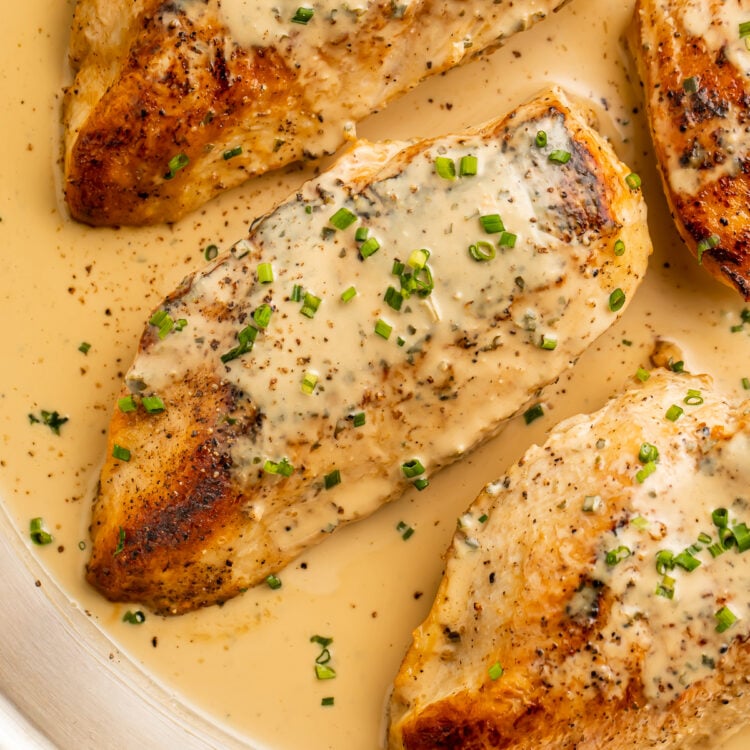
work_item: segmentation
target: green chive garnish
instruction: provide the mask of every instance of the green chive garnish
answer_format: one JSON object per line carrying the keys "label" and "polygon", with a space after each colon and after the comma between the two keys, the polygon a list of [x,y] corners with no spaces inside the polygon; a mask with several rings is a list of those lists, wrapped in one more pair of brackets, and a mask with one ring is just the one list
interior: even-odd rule
{"label": "green chive garnish", "polygon": [[542,148],[546,146],[548,141],[547,134],[544,130],[541,130],[536,133],[535,140],[535,144],[537,147]]}
{"label": "green chive garnish", "polygon": [[324,486],[326,490],[332,489],[332,488],[341,483],[341,475],[339,469],[335,469],[328,474],[324,476]]}
{"label": "green chive garnish", "polygon": [[125,612],[121,620],[130,624],[138,625],[145,622],[146,617],[144,613],[140,610],[133,611],[129,610]]}
{"label": "green chive garnish", "polygon": [[286,477],[288,477],[292,475],[294,471],[294,467],[292,465],[286,458],[282,458],[278,463],[267,459],[264,463],[263,470],[267,473],[280,475]]}
{"label": "green chive garnish", "polygon": [[258,333],[258,329],[252,325],[248,325],[242,329],[237,333],[238,345],[221,356],[221,362],[226,363],[252,350],[254,342]]}
{"label": "green chive garnish", "polygon": [[642,382],[646,382],[651,376],[649,371],[642,367],[638,367],[636,374],[636,378]]}
{"label": "green chive garnish", "polygon": [[656,446],[645,441],[640,447],[639,454],[639,460],[643,463],[647,463],[650,461],[656,461],[659,457],[659,452]]}
{"label": "green chive garnish", "polygon": [[330,217],[329,221],[337,230],[343,230],[347,228],[357,220],[357,215],[345,207],[339,209]]}
{"label": "green chive garnish", "polygon": [[264,329],[269,325],[273,312],[271,306],[266,303],[264,303],[253,312],[253,320],[260,329]]}
{"label": "green chive garnish", "polygon": [[291,20],[294,23],[305,25],[311,20],[314,14],[314,9],[307,7],[299,7],[296,11],[294,15]]}
{"label": "green chive garnish", "polygon": [[716,622],[717,620],[716,631],[722,633],[731,627],[737,620],[737,616],[725,605],[720,608],[715,614]]}
{"label": "green chive garnish", "polygon": [[679,406],[673,403],[666,411],[665,416],[669,421],[675,422],[685,411]]}
{"label": "green chive garnish", "polygon": [[437,156],[434,163],[436,172],[441,178],[453,180],[456,176],[456,169],[454,161],[451,158],[442,156]]}
{"label": "green chive garnish", "polygon": [[135,411],[137,407],[135,400],[132,394],[127,396],[120,398],[117,403],[119,410],[124,413]]}
{"label": "green chive garnish", "polygon": [[52,535],[44,529],[44,520],[40,517],[35,517],[30,520],[29,531],[30,537],[33,543],[37,545],[43,545],[50,544],[53,540]]}
{"label": "green chive garnish", "polygon": [[78,347],[78,351],[79,351],[84,354],[88,354],[91,348],[91,344],[87,342],[81,342],[81,343]]}
{"label": "green chive garnish", "polygon": [[318,376],[314,373],[307,371],[303,377],[301,385],[301,389],[303,393],[310,395],[314,392],[316,386],[318,381]]}
{"label": "green chive garnish", "polygon": [[626,298],[625,294],[622,289],[618,287],[610,294],[608,302],[609,308],[612,312],[616,312],[620,310],[623,306],[625,302]]}
{"label": "green chive garnish", "polygon": [[403,521],[399,521],[396,527],[397,531],[401,534],[403,540],[405,541],[409,539],[415,532],[414,528],[410,526]]}
{"label": "green chive garnish", "polygon": [[468,250],[471,257],[478,262],[482,262],[492,260],[496,254],[495,246],[491,243],[486,241],[479,241],[469,246]]}
{"label": "green chive garnish", "polygon": [[164,177],[166,179],[171,179],[175,176],[176,172],[186,167],[189,162],[189,159],[187,155],[183,153],[179,153],[171,158],[168,163],[168,169]]}
{"label": "green chive garnish", "polygon": [[273,282],[274,278],[272,264],[269,262],[261,262],[257,268],[257,278],[260,284],[265,284]]}
{"label": "green chive garnish", "polygon": [[334,704],[334,697],[332,696],[326,696],[321,699],[321,706],[333,706]]}
{"label": "green chive garnish", "polygon": [[360,427],[364,425],[366,421],[366,416],[364,412],[360,412],[353,415],[352,416],[353,427]]}
{"label": "green chive garnish", "polygon": [[625,177],[625,181],[628,187],[632,190],[637,190],[641,188],[642,182],[640,176],[636,173],[630,173]]}
{"label": "green chive garnish", "polygon": [[556,338],[543,335],[540,342],[540,348],[547,350],[554,350],[557,346],[558,342]]}
{"label": "green chive garnish", "polygon": [[227,150],[223,152],[223,160],[229,160],[241,154],[243,150],[241,146],[237,146]]}
{"label": "green chive garnish", "polygon": [[204,256],[205,260],[210,261],[214,260],[218,256],[219,250],[217,245],[213,244],[210,244],[204,248]]}
{"label": "green chive garnish", "polygon": [[459,166],[459,176],[473,176],[477,175],[478,169],[478,160],[476,156],[472,155],[466,155],[461,158]]}
{"label": "green chive garnish", "polygon": [[165,410],[165,405],[162,399],[157,396],[143,396],[141,402],[144,408],[149,414],[154,414],[162,412]]}
{"label": "green chive garnish", "polygon": [[689,389],[685,398],[684,399],[684,403],[688,405],[700,405],[704,403],[704,399],[703,398],[700,390],[693,389]]}
{"label": "green chive garnish", "polygon": [[344,302],[348,302],[356,296],[357,292],[355,286],[351,286],[341,294],[341,300]]}
{"label": "green chive garnish", "polygon": [[406,478],[414,478],[424,473],[425,469],[419,459],[415,458],[403,463],[401,467],[403,473]]}
{"label": "green chive garnish", "polygon": [[115,459],[120,460],[125,462],[129,462],[131,458],[131,451],[128,449],[119,445],[115,444],[112,451],[112,455]]}
{"label": "green chive garnish", "polygon": [[542,404],[536,404],[525,411],[523,415],[526,424],[528,425],[537,419],[544,415],[544,409]]}
{"label": "green chive garnish", "polygon": [[282,584],[281,580],[277,575],[271,574],[266,577],[265,581],[268,587],[274,590],[281,588]]}
{"label": "green chive garnish", "polygon": [[373,237],[369,237],[361,244],[360,249],[360,254],[363,259],[368,257],[372,255],[380,248],[380,244],[377,239]]}
{"label": "green chive garnish", "polygon": [[632,552],[629,548],[623,545],[621,545],[616,548],[607,552],[605,556],[605,561],[608,566],[613,567],[623,560],[630,556]]}
{"label": "green chive garnish", "polygon": [[502,676],[504,671],[503,668],[499,662],[495,662],[488,670],[488,674],[491,680],[497,680]]}
{"label": "green chive garnish", "polygon": [[498,244],[502,247],[506,247],[511,248],[515,247],[517,239],[517,235],[511,232],[503,231],[499,239]]}
{"label": "green chive garnish", "polygon": [[617,239],[614,244],[614,252],[615,256],[620,256],[624,255],[625,251],[625,242],[621,239]]}
{"label": "green chive garnish", "polygon": [[652,460],[645,463],[641,469],[636,473],[636,478],[639,483],[643,483],[646,479],[649,476],[655,472],[657,467],[655,461]]}
{"label": "green chive garnish", "polygon": [[390,336],[392,332],[392,326],[387,323],[381,319],[378,319],[375,325],[374,329],[376,334],[387,340]]}
{"label": "green chive garnish", "polygon": [[308,292],[304,293],[303,303],[299,313],[305,316],[312,319],[320,306],[322,299]]}
{"label": "green chive garnish", "polygon": [[479,219],[482,227],[486,233],[490,234],[503,232],[505,228],[502,220],[499,214],[480,215]]}

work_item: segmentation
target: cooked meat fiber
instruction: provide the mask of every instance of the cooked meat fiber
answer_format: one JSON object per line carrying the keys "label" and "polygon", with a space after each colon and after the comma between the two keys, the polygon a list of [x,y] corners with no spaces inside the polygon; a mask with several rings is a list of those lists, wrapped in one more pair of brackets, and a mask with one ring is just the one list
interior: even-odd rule
{"label": "cooked meat fiber", "polygon": [[566,748],[580,750],[690,750],[717,746],[749,720],[750,700],[746,676],[749,668],[750,540],[750,400],[735,406],[713,389],[710,379],[656,370],[643,386],[619,396],[593,415],[573,417],[556,427],[543,447],[535,446],[501,478],[487,487],[462,517],[446,559],[445,573],[429,616],[417,630],[396,680],[390,707],[390,750],[454,750]]}
{"label": "cooked meat fiber", "polygon": [[355,124],[425,78],[455,66],[496,45],[562,6],[566,0],[464,0],[457,2],[418,0],[340,3],[335,0],[318,0],[310,17],[296,0],[256,0],[244,3],[233,0],[77,0],[69,54],[76,77],[65,98],[65,195],[72,217],[92,225],[145,224],[175,221],[221,192],[252,177],[308,157],[331,153],[355,136]]}
{"label": "cooked meat fiber", "polygon": [[638,65],[652,137],[665,191],[676,225],[689,250],[708,273],[737,291],[746,300],[750,300],[750,149],[748,131],[750,120],[750,50],[747,44],[750,30],[743,36],[741,25],[750,21],[750,7],[736,0],[637,0],[631,44]]}
{"label": "cooked meat fiber", "polygon": [[94,509],[88,580],[113,600],[137,600],[161,613],[175,613],[226,600],[275,573],[311,544],[321,541],[342,524],[366,516],[416,483],[422,489],[431,475],[493,434],[546,384],[558,377],[625,309],[643,277],[651,248],[642,196],[627,185],[628,169],[587,122],[585,111],[569,103],[561,92],[548,92],[504,117],[463,133],[418,143],[359,144],[334,166],[256,224],[250,235],[211,267],[187,279],[152,316],[124,384],[111,423],[107,456]]}

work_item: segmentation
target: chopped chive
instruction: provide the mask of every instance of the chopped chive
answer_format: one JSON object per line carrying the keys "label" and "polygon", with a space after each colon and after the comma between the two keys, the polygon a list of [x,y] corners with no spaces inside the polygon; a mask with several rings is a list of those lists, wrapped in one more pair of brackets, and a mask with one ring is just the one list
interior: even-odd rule
{"label": "chopped chive", "polygon": [[686,396],[683,400],[685,404],[690,405],[700,405],[704,403],[704,399],[703,398],[700,390],[693,389],[689,389]]}
{"label": "chopped chive", "polygon": [[368,257],[372,255],[380,248],[380,244],[376,238],[370,237],[364,241],[360,247],[360,254],[363,259]]}
{"label": "chopped chive", "polygon": [[750,549],[750,531],[745,523],[743,522],[732,526],[732,530],[737,547],[739,552],[744,552]]}
{"label": "chopped chive", "polygon": [[722,507],[718,507],[712,511],[712,520],[714,524],[717,528],[724,528],[728,526],[729,514],[727,509]]}
{"label": "chopped chive", "polygon": [[616,312],[620,310],[623,306],[625,302],[626,298],[625,294],[622,289],[618,287],[610,294],[608,302],[609,308],[612,312]]}
{"label": "chopped chive", "polygon": [[353,286],[348,287],[341,295],[341,299],[343,302],[347,302],[354,298],[357,294],[357,289]]}
{"label": "chopped chive", "polygon": [[131,394],[118,399],[117,405],[120,411],[124,413],[135,411],[137,407],[135,400],[132,394]]}
{"label": "chopped chive", "polygon": [[652,460],[645,463],[641,469],[636,473],[636,478],[639,483],[643,483],[646,479],[649,476],[655,472],[657,467],[655,461]]}
{"label": "chopped chive", "polygon": [[205,260],[210,261],[214,260],[218,256],[219,250],[217,245],[213,244],[208,244],[204,249],[204,256]]}
{"label": "chopped chive", "polygon": [[554,350],[557,346],[558,342],[556,338],[543,335],[540,342],[540,348],[546,350]]}
{"label": "chopped chive", "polygon": [[750,378],[746,377],[743,377],[741,381],[742,388],[745,390],[750,390]]}
{"label": "chopped chive", "polygon": [[551,162],[562,165],[567,163],[571,157],[571,153],[565,150],[560,149],[556,149],[549,153],[548,160]]}
{"label": "chopped chive", "polygon": [[152,414],[163,412],[165,409],[165,405],[162,399],[157,396],[145,396],[140,400],[147,413]]}
{"label": "chopped chive", "polygon": [[423,248],[414,250],[411,252],[407,261],[407,265],[416,270],[421,270],[425,268],[431,254],[429,250]]}
{"label": "chopped chive", "polygon": [[226,363],[252,350],[254,342],[259,330],[250,324],[242,329],[237,333],[238,345],[221,356],[221,362]]}
{"label": "chopped chive", "polygon": [[690,551],[685,550],[674,556],[674,564],[679,566],[689,572],[694,570],[701,565],[701,561],[694,556]]}
{"label": "chopped chive", "polygon": [[274,278],[273,269],[271,262],[261,262],[257,268],[257,278],[259,283],[266,284],[273,282]]}
{"label": "chopped chive", "polygon": [[421,478],[415,479],[413,483],[414,487],[419,491],[424,490],[429,484],[429,479],[422,477]]}
{"label": "chopped chive", "polygon": [[44,529],[44,522],[42,517],[37,517],[30,519],[29,532],[31,540],[34,544],[42,546],[51,543],[53,539],[52,535]]}
{"label": "chopped chive", "polygon": [[537,419],[543,416],[544,412],[543,405],[540,403],[530,407],[524,412],[523,416],[526,424],[528,425]]}
{"label": "chopped chive", "polygon": [[660,550],[656,555],[655,567],[659,574],[664,574],[668,571],[673,570],[675,565],[674,556],[672,552],[668,550]]}
{"label": "chopped chive", "polygon": [[189,159],[187,155],[183,153],[179,153],[171,158],[168,163],[168,169],[164,176],[165,179],[170,180],[175,176],[176,172],[186,167],[189,163]]}
{"label": "chopped chive", "polygon": [[62,417],[57,410],[52,411],[41,409],[39,418],[34,414],[29,414],[28,416],[30,424],[41,423],[49,427],[53,433],[59,435],[60,433],[60,428],[70,419],[67,417]]}
{"label": "chopped chive", "polygon": [[339,230],[343,230],[347,228],[357,220],[357,215],[345,207],[342,207],[335,212],[329,219],[330,224]]}
{"label": "chopped chive", "polygon": [[625,251],[625,242],[621,239],[617,239],[614,244],[614,252],[615,256],[620,256],[624,255]]}
{"label": "chopped chive", "polygon": [[322,300],[318,297],[308,292],[304,293],[303,303],[299,313],[311,319],[314,317],[320,305]]}
{"label": "chopped chive", "polygon": [[675,590],[675,579],[669,576],[664,575],[660,582],[656,585],[655,594],[669,599],[673,599]]}
{"label": "chopped chive", "polygon": [[264,329],[269,325],[273,312],[271,305],[264,303],[253,312],[253,320],[259,328]]}
{"label": "chopped chive", "polygon": [[131,451],[128,449],[117,444],[114,444],[112,452],[112,457],[125,462],[129,462],[131,458]]}
{"label": "chopped chive", "polygon": [[486,241],[479,241],[469,246],[468,251],[471,257],[478,262],[482,262],[492,260],[496,254],[495,246],[491,243]]}
{"label": "chopped chive", "polygon": [[302,392],[311,395],[314,391],[318,381],[318,376],[314,373],[307,371],[303,377],[301,384],[301,388]]}
{"label": "chopped chive", "polygon": [[369,228],[365,226],[359,226],[355,231],[355,242],[363,242],[367,239],[369,232]]}
{"label": "chopped chive", "polygon": [[647,442],[641,444],[639,452],[639,460],[644,464],[649,462],[658,460],[659,456],[658,448],[654,445]]}
{"label": "chopped chive", "polygon": [[139,610],[134,611],[128,610],[124,614],[121,621],[131,624],[138,625],[143,623],[147,619],[143,611]]}
{"label": "chopped chive", "polygon": [[330,665],[317,663],[315,665],[315,673],[318,680],[325,680],[332,679],[336,677],[336,672]]}
{"label": "chopped chive", "polygon": [[638,367],[636,374],[636,378],[642,382],[645,382],[649,379],[651,375],[649,371],[642,367]]}
{"label": "chopped chive", "polygon": [[414,478],[424,473],[425,469],[419,459],[414,458],[403,463],[401,467],[403,473],[406,478]]}
{"label": "chopped chive", "polygon": [[515,247],[517,239],[517,235],[514,233],[503,231],[499,239],[498,244],[502,247],[506,247],[511,248]]}
{"label": "chopped chive", "polygon": [[739,22],[739,38],[745,38],[750,36],[750,21]]}
{"label": "chopped chive", "polygon": [[384,295],[384,299],[387,304],[396,311],[400,310],[404,299],[403,294],[392,286],[389,286]]}
{"label": "chopped chive", "polygon": [[628,187],[632,190],[636,190],[640,189],[642,185],[642,181],[640,177],[637,173],[631,172],[625,177],[625,181]]}
{"label": "chopped chive", "polygon": [[407,524],[403,521],[399,521],[396,527],[396,529],[401,535],[404,541],[408,540],[415,532],[415,529]]}
{"label": "chopped chive", "polygon": [[237,156],[241,155],[243,150],[241,146],[237,146],[230,149],[224,151],[222,155],[224,160],[229,160]]}
{"label": "chopped chive", "polygon": [[725,605],[720,608],[715,614],[716,622],[717,620],[716,631],[722,633],[731,627],[737,620],[737,616]]}
{"label": "chopped chive", "polygon": [[541,130],[536,133],[535,140],[535,145],[540,148],[546,147],[548,140],[547,133],[543,130]]}
{"label": "chopped chive", "polygon": [[502,676],[504,671],[503,668],[499,662],[495,662],[494,664],[490,666],[488,670],[488,674],[491,680],[497,680]]}
{"label": "chopped chive", "polygon": [[264,463],[263,469],[266,473],[273,474],[277,474],[286,477],[291,476],[294,472],[294,467],[286,458],[282,458],[278,463],[267,459]]}
{"label": "chopped chive", "polygon": [[298,302],[302,300],[303,290],[301,286],[297,284],[294,284],[292,290],[290,297],[290,300],[294,302]]}
{"label": "chopped chive", "polygon": [[88,354],[91,348],[91,344],[85,341],[80,343],[77,350],[84,354]]}
{"label": "chopped chive", "polygon": [[359,427],[363,426],[366,422],[366,416],[364,412],[360,412],[353,415],[352,417],[353,427]]}
{"label": "chopped chive", "polygon": [[374,331],[378,335],[387,340],[390,336],[392,332],[392,326],[387,323],[381,319],[378,319],[375,325]]}
{"label": "chopped chive", "polygon": [[277,590],[282,587],[282,582],[280,578],[274,574],[271,574],[266,577],[265,581],[269,588],[273,590]]}
{"label": "chopped chive", "polygon": [[476,176],[478,172],[478,160],[476,156],[472,155],[466,155],[461,158],[459,166],[459,176]]}
{"label": "chopped chive", "polygon": [[666,411],[665,416],[669,421],[675,422],[685,411],[679,406],[673,403]]}
{"label": "chopped chive", "polygon": [[704,253],[717,247],[720,243],[720,236],[713,234],[706,238],[705,238],[698,242],[696,247],[698,264],[702,264],[702,258]]}
{"label": "chopped chive", "polygon": [[328,474],[324,476],[324,486],[326,490],[332,489],[332,488],[341,483],[341,475],[339,469],[335,469]]}
{"label": "chopped chive", "polygon": [[334,704],[334,697],[332,696],[326,696],[321,699],[321,706],[333,706]]}
{"label": "chopped chive", "polygon": [[454,161],[451,158],[442,156],[437,156],[434,163],[436,172],[441,178],[453,180],[456,176],[456,169]]}
{"label": "chopped chive", "polygon": [[311,20],[314,14],[314,9],[307,7],[299,7],[295,12],[291,20],[294,23],[305,25]]}
{"label": "chopped chive", "polygon": [[608,566],[612,567],[618,564],[623,560],[630,556],[632,552],[627,546],[621,545],[616,548],[607,552],[605,556],[605,561]]}
{"label": "chopped chive", "polygon": [[503,232],[505,228],[502,220],[499,214],[490,214],[486,215],[481,215],[479,218],[482,227],[486,233],[490,234]]}
{"label": "chopped chive", "polygon": [[113,552],[113,556],[116,556],[123,552],[126,538],[126,533],[124,528],[120,525],[118,532],[118,539],[117,543]]}

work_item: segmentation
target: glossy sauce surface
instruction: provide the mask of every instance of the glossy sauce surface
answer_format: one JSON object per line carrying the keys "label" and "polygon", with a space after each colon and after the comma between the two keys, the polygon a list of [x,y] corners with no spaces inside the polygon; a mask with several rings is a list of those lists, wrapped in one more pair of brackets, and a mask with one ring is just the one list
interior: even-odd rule
{"label": "glossy sauce surface", "polygon": [[[145,319],[183,276],[205,265],[204,248],[212,242],[224,250],[246,233],[251,221],[299,186],[310,170],[269,177],[226,195],[176,226],[134,230],[93,230],[68,221],[56,191],[59,107],[71,3],[50,9],[40,0],[9,8],[0,78],[7,93],[7,114],[1,122],[0,157],[7,173],[0,199],[0,237],[6,250],[0,305],[5,321],[5,364],[0,370],[0,489],[21,557],[29,551],[49,573],[42,586],[62,589],[72,623],[92,621],[111,639],[111,672],[118,674],[131,659],[172,696],[230,731],[252,747],[369,750],[379,745],[386,695],[412,631],[425,615],[442,570],[441,555],[451,539],[457,518],[485,483],[496,479],[525,448],[565,415],[599,407],[608,396],[630,382],[637,367],[646,365],[656,336],[672,340],[681,346],[687,370],[709,371],[736,400],[743,396],[741,377],[750,377],[750,326],[738,331],[742,301],[701,274],[671,229],[620,40],[633,4],[587,0],[575,0],[555,17],[516,37],[494,55],[427,83],[358,127],[359,135],[374,139],[436,135],[497,116],[552,81],[593,100],[616,150],[643,178],[656,252],[646,281],[621,322],[581,358],[574,372],[540,394],[548,414],[528,427],[518,418],[495,440],[432,480],[429,493],[411,492],[370,519],[344,530],[288,568],[279,591],[259,587],[224,606],[169,620],[150,616],[140,626],[121,622],[127,607],[106,603],[85,585],[82,578],[90,503],[104,446],[104,433],[119,384],[132,359]],[[316,682],[313,666],[320,649],[309,640],[314,634],[330,637],[335,680]],[[51,546],[31,547],[27,532],[30,517],[42,516],[55,539]],[[58,435],[28,417],[52,410],[67,418]],[[112,736],[127,737],[127,725],[111,726]],[[407,541],[397,527],[402,522],[415,530]],[[335,705],[322,707],[321,699],[331,696]]]}

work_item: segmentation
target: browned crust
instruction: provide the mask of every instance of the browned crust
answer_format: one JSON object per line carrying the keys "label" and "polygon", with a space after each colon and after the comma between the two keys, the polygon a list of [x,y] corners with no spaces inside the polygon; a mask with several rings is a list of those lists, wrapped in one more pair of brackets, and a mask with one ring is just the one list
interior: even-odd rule
{"label": "browned crust", "polygon": [[[729,111],[736,113],[739,126],[750,126],[750,88],[746,75],[735,67],[722,53],[713,55],[702,38],[691,36],[670,13],[670,3],[665,1],[655,4],[649,0],[639,0],[636,6],[631,44],[645,91],[645,101],[656,155],[667,196],[677,228],[691,253],[698,258],[707,272],[736,291],[746,300],[750,300],[750,228],[746,217],[750,200],[750,161],[743,157],[738,174],[706,182],[698,193],[692,196],[681,193],[672,182],[667,167],[670,152],[679,154],[682,162],[695,165],[697,171],[709,170],[731,158],[721,132]],[[693,77],[700,84],[695,92],[685,92],[684,81]],[[711,1],[706,1],[705,14],[711,14]],[[659,39],[656,46],[649,44],[648,39]],[[706,243],[711,236],[717,238],[706,248]]]}

